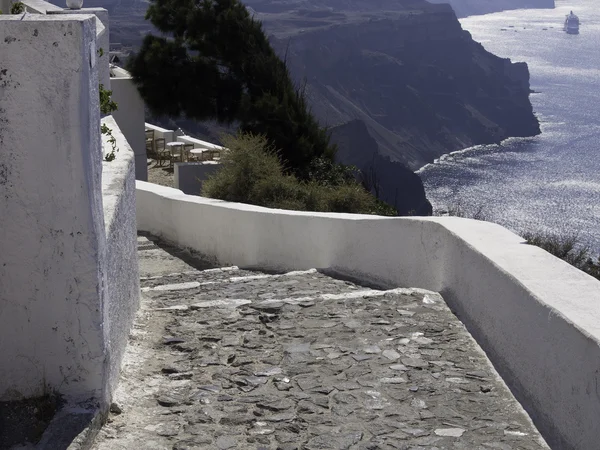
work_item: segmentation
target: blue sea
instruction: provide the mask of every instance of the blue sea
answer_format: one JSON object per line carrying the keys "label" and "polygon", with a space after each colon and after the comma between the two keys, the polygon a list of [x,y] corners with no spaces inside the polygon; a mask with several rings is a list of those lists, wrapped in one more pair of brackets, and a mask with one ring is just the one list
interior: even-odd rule
{"label": "blue sea", "polygon": [[[518,233],[529,230],[575,235],[598,255],[600,251],[600,0],[556,0],[556,8],[551,10],[527,9],[469,17],[461,20],[462,26],[489,51],[499,56],[527,62],[531,75],[531,86],[535,93],[530,96],[535,112],[541,123],[542,135],[531,138],[511,138],[498,145],[477,146],[446,155],[420,170],[427,194],[437,212],[457,207],[470,214],[480,210],[486,220],[497,222]],[[567,35],[562,28],[564,19],[571,9],[580,17],[580,35]]]}

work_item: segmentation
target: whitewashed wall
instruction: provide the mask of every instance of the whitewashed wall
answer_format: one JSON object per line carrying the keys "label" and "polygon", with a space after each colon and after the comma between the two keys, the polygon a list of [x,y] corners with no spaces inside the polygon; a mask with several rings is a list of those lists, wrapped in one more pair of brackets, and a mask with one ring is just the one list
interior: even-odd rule
{"label": "whitewashed wall", "polygon": [[135,176],[137,180],[147,181],[148,177],[146,148],[145,139],[145,112],[144,103],[129,73],[122,69],[116,68],[112,70],[116,76],[111,79],[112,98],[117,103],[118,109],[112,113],[113,116],[135,154]]}
{"label": "whitewashed wall", "polygon": [[136,244],[134,154],[112,116],[102,120],[111,128],[119,149],[115,161],[102,163],[104,153],[100,133],[99,84],[94,43],[96,39],[96,17],[89,15],[28,15],[22,16],[0,16],[0,212],[0,401],[32,397],[54,390],[72,402],[95,398],[105,412],[118,378],[121,359],[139,300],[139,285]]}
{"label": "whitewashed wall", "polygon": [[187,194],[194,195],[200,195],[204,181],[206,180],[220,168],[221,164],[216,161],[204,161],[202,162],[176,163],[174,165],[174,186],[178,189]]}
{"label": "whitewashed wall", "polygon": [[138,228],[218,259],[221,263],[280,270],[300,270],[314,267],[332,269],[350,276],[396,286],[419,287],[439,291],[477,339],[553,448],[590,450],[599,446],[600,430],[595,424],[600,414],[600,282],[536,247],[526,245],[521,238],[498,225],[460,218],[386,218],[360,215],[307,213],[268,209],[186,195],[176,189],[137,182],[137,214]]}
{"label": "whitewashed wall", "polygon": [[183,136],[178,136],[176,141],[183,142],[186,144],[190,144],[194,145],[194,148],[202,148],[218,150],[222,150],[223,147],[198,139],[185,135]]}
{"label": "whitewashed wall", "polygon": [[[107,238],[106,279],[106,298],[104,306],[104,334],[107,347],[107,361],[106,400],[109,401],[118,381],[121,362],[128,340],[130,328],[139,305],[139,276],[137,254],[137,232],[135,212],[135,157],[132,149],[114,118],[109,116],[101,120],[112,130],[112,135],[116,140],[118,151],[113,161],[103,163],[102,192],[105,222],[105,231]],[[110,148],[107,135],[102,135],[105,151]]]}
{"label": "whitewashed wall", "polygon": [[96,31],[97,37],[95,45],[97,51],[103,49],[102,55],[97,54],[98,75],[99,81],[107,90],[111,90],[111,83],[109,71],[109,52],[110,36],[109,15],[107,10],[103,8],[82,8],[78,10],[64,9],[58,11],[51,9],[47,9],[47,14],[78,15],[87,15],[92,14],[96,16],[99,22],[96,23]]}
{"label": "whitewashed wall", "polygon": [[145,123],[145,128],[152,130],[154,130],[154,137],[155,139],[159,138],[163,138],[165,139],[165,143],[174,141],[174,131],[172,130],[165,129],[161,127],[149,123]]}
{"label": "whitewashed wall", "polygon": [[94,16],[75,15],[71,17],[28,14],[24,17],[0,15],[0,212],[0,350],[0,400],[40,394],[48,387],[60,389],[66,396],[89,397],[101,394],[105,351],[102,324],[104,261],[106,249],[101,192],[101,160],[99,118],[98,75],[90,60],[96,56],[90,51],[96,38]]}

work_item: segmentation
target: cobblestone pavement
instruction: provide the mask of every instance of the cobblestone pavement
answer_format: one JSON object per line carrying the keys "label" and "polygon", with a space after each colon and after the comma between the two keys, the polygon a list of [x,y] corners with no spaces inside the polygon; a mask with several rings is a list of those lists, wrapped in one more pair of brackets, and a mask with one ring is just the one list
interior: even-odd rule
{"label": "cobblestone pavement", "polygon": [[411,289],[375,290],[327,276],[314,270],[273,275],[230,268],[208,269],[204,262],[190,258],[182,262],[183,253],[160,248],[140,236],[140,260],[144,301],[133,331],[111,417],[96,441],[95,449],[428,449],[546,449],[545,443],[460,321],[453,315],[438,294]]}

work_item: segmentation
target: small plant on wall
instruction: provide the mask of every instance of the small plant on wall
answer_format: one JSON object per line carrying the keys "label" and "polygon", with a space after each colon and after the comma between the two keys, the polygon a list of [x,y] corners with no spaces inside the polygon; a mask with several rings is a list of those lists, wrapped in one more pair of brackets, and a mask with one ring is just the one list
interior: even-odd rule
{"label": "small plant on wall", "polygon": [[[101,83],[99,86],[100,108],[101,115],[107,115],[117,110],[117,104],[111,99],[112,92],[105,89]],[[112,129],[102,123],[101,129],[101,133],[108,136],[108,141],[111,145],[111,151],[105,154],[104,160],[108,162],[112,161],[116,158],[116,154],[119,150],[116,144],[116,140],[112,134]]]}
{"label": "small plant on wall", "polygon": [[25,12],[25,6],[23,2],[19,1],[13,3],[10,8],[10,13],[13,14],[21,14]]}

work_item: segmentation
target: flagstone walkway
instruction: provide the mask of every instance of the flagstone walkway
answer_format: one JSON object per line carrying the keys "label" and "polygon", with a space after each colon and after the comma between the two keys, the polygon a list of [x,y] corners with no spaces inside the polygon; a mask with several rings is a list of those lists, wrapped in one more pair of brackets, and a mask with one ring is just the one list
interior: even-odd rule
{"label": "flagstone walkway", "polygon": [[447,449],[548,449],[528,418],[468,332],[437,293],[413,289],[376,290],[331,277],[313,270],[275,275],[231,268],[215,268],[187,254],[140,236],[139,247],[143,299],[125,359],[122,375],[110,418],[95,443],[95,450],[122,449]]}

